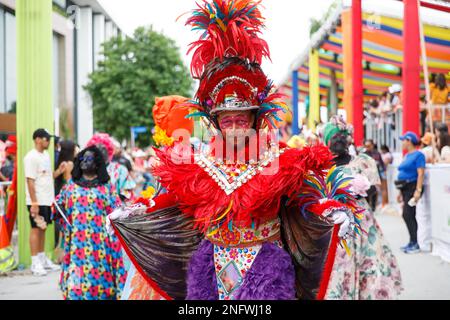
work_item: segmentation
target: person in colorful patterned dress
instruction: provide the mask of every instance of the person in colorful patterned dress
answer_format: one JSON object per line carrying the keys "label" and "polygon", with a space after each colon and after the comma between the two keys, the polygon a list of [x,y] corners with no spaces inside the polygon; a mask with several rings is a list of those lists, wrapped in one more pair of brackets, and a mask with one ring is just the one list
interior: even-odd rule
{"label": "person in colorful patterned dress", "polygon": [[298,149],[291,149],[276,140],[275,120],[280,121],[276,113],[288,110],[281,97],[260,67],[263,57],[270,57],[267,43],[259,37],[264,20],[259,9],[260,0],[216,0],[210,3],[201,2],[186,23],[203,32],[201,39],[192,44],[193,57],[191,68],[193,76],[201,81],[195,99],[177,106],[192,111],[189,117],[200,117],[213,136],[205,152],[195,150],[182,134],[169,149],[155,151],[160,162],[152,171],[167,192],[154,197],[138,199],[133,206],[116,210],[110,217],[113,228],[140,275],[165,299],[210,300],[266,300],[323,299],[327,286],[336,247],[357,230],[360,217],[355,200],[344,185],[345,181],[339,171],[332,168],[332,155],[328,148],[319,144]]}
{"label": "person in colorful patterned dress", "polygon": [[64,233],[64,253],[60,285],[65,300],[110,300],[119,299],[126,279],[126,273],[124,267],[122,255],[122,248],[116,236],[108,234],[106,228],[106,219],[108,214],[121,204],[120,199],[109,182],[109,178],[101,151],[93,146],[80,152],[75,159],[72,179],[62,189],[56,201],[54,216],[61,225]]}
{"label": "person in colorful patterned dress", "polygon": [[105,158],[105,161],[107,165],[107,170],[110,177],[110,181],[112,185],[114,185],[117,192],[123,201],[132,201],[134,198],[134,190],[136,187],[136,183],[130,174],[128,170],[124,165],[117,162],[113,162],[112,159],[114,155],[114,151],[115,147],[112,138],[108,134],[102,133],[97,133],[88,141],[87,146],[97,146],[102,152]]}
{"label": "person in colorful patterned dress", "polygon": [[338,248],[329,286],[326,295],[326,299],[333,300],[381,300],[396,299],[403,289],[400,271],[397,261],[376,220],[373,212],[365,199],[366,192],[370,187],[381,183],[376,163],[372,158],[365,154],[360,154],[355,157],[351,156],[348,151],[348,142],[352,132],[352,127],[347,125],[341,117],[334,116],[324,129],[323,139],[325,144],[329,146],[335,157],[334,162],[342,168],[345,175],[354,178],[351,183],[351,189],[358,197],[358,206],[365,209],[361,225],[366,234],[361,237],[346,240],[350,249],[349,253],[342,247]]}

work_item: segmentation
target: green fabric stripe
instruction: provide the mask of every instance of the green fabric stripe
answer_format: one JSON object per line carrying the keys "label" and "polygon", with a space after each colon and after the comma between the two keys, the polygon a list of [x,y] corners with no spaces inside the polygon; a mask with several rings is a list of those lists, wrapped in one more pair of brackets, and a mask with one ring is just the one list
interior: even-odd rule
{"label": "green fabric stripe", "polygon": [[[27,210],[25,204],[25,181],[23,167],[23,159],[26,153],[33,148],[32,133],[39,127],[45,128],[52,133],[54,132],[54,116],[52,100],[52,11],[52,0],[16,0],[17,49],[17,129],[18,151],[18,216],[19,238],[19,263],[27,266],[31,264],[29,241],[30,224]],[[50,226],[47,230],[46,237],[46,252],[52,254],[54,245],[54,227]],[[53,158],[53,146],[48,151]]]}

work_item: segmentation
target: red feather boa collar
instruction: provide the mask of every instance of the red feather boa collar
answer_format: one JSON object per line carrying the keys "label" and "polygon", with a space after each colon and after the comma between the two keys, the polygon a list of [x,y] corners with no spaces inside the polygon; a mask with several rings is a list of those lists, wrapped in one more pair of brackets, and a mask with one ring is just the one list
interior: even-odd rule
{"label": "red feather boa collar", "polygon": [[204,233],[211,227],[231,224],[237,227],[250,227],[273,219],[277,217],[282,197],[286,196],[294,201],[302,185],[305,174],[310,170],[320,174],[331,166],[332,156],[328,148],[322,145],[315,145],[301,149],[288,149],[278,158],[278,163],[272,163],[272,167],[279,166],[272,174],[267,174],[266,168],[236,190],[228,196],[203,168],[194,162],[194,154],[184,158],[184,163],[178,162],[172,148],[165,151],[156,151],[161,163],[153,170],[154,175],[159,178],[162,184],[175,199],[183,213],[194,218],[196,222],[195,226]]}

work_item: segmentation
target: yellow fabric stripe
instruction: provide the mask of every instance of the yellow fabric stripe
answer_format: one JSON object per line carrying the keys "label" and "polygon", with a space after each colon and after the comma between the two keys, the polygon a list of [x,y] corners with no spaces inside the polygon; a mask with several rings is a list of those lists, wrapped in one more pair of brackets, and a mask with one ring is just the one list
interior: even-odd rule
{"label": "yellow fabric stripe", "polygon": [[[450,30],[446,28],[424,24],[424,31],[425,35],[431,37],[445,40],[450,41]],[[387,26],[395,28],[399,30],[403,29],[403,21],[399,19],[383,16],[377,16],[377,22]],[[374,15],[367,13],[363,13],[363,20],[369,19]]]}
{"label": "yellow fabric stripe", "polygon": [[319,91],[320,87],[319,76],[319,55],[318,50],[311,50],[309,57],[309,85],[310,101],[308,121],[308,127],[312,130],[316,128],[316,123],[320,123],[320,96]]}

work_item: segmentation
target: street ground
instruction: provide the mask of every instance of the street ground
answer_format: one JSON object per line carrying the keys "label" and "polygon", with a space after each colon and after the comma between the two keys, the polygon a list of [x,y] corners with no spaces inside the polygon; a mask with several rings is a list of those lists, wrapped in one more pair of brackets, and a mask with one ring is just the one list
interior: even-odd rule
{"label": "street ground", "polygon": [[422,253],[409,255],[401,252],[400,247],[408,242],[409,238],[405,223],[401,217],[396,215],[386,215],[376,215],[377,220],[397,259],[401,272],[404,288],[400,298],[402,300],[450,300],[450,263],[444,261],[438,257],[427,253]]}
{"label": "street ground", "polygon": [[[433,255],[427,253],[423,253],[412,255],[407,255],[401,252],[399,248],[407,242],[408,238],[406,228],[401,217],[395,214],[386,214],[382,215],[375,215],[399,263],[405,289],[400,297],[403,300],[450,300],[450,264]],[[17,299],[30,300],[62,300],[58,287],[59,272],[50,273],[44,277],[33,277],[28,269],[24,271],[16,271],[4,276],[0,276],[0,300],[13,300]]]}
{"label": "street ground", "polygon": [[31,271],[27,270],[25,271],[17,271],[13,272],[7,276],[0,276],[0,300],[62,300],[62,296],[58,287],[58,283],[60,272],[58,271],[50,273],[43,277],[35,277],[31,275]]}

